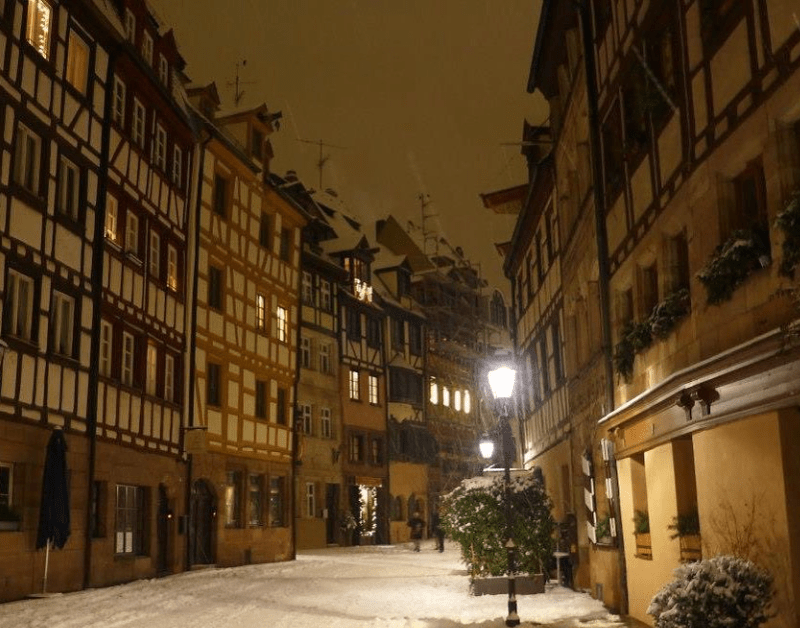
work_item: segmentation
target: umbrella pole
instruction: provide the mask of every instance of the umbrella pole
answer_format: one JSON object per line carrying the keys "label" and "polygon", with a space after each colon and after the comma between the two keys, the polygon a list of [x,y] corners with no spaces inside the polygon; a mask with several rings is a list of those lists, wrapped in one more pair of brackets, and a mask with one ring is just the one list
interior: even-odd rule
{"label": "umbrella pole", "polygon": [[50,540],[48,538],[46,548],[46,555],[44,571],[42,592],[46,594],[49,562]]}

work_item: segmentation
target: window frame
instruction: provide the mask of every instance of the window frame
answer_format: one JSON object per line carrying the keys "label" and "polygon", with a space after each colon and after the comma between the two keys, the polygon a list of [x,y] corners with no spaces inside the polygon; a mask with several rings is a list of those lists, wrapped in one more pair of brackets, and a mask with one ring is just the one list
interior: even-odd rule
{"label": "window frame", "polygon": [[222,312],[224,300],[223,280],[224,272],[222,268],[209,264],[208,271],[208,286],[207,305],[211,308]]}
{"label": "window frame", "polygon": [[361,401],[360,390],[360,372],[356,369],[351,368],[349,371],[348,380],[348,387],[349,399],[352,401]]}
{"label": "window frame", "polygon": [[320,417],[320,436],[323,438],[333,438],[332,424],[331,409],[328,407],[322,407],[319,409]]}
{"label": "window frame", "polygon": [[125,11],[125,21],[124,19],[125,37],[130,43],[135,44],[136,32],[136,17],[130,9],[126,8]]}
{"label": "window frame", "polygon": [[164,172],[167,172],[167,135],[166,130],[161,123],[157,123],[155,131],[155,139],[153,147],[154,159],[155,166]]}
{"label": "window frame", "polygon": [[149,340],[146,345],[145,368],[145,393],[152,396],[156,396],[158,389],[158,360],[159,354],[158,347],[155,342]]}
{"label": "window frame", "polygon": [[[115,513],[115,532],[114,553],[119,556],[126,555],[145,555],[147,546],[146,532],[147,510],[146,489],[140,486],[116,484]],[[122,506],[120,502],[120,495],[121,491],[125,495]]]}
{"label": "window frame", "polygon": [[176,389],[175,384],[175,366],[176,362],[174,356],[167,352],[166,352],[164,356],[163,398],[167,401],[171,402],[175,402],[175,393]]}
{"label": "window frame", "polygon": [[300,349],[300,364],[302,368],[311,369],[312,365],[312,344],[311,339],[307,336],[301,336]]}
{"label": "window frame", "polygon": [[[26,4],[26,20],[24,41],[32,48],[46,61],[50,61],[53,42],[53,36],[54,8],[50,2],[46,0],[29,0]],[[41,26],[41,19],[37,25],[38,14],[41,9],[42,5],[48,10],[47,20],[47,25],[42,34],[38,34],[38,30],[37,26]],[[39,41],[35,41],[38,35]]]}
{"label": "window frame", "polygon": [[148,260],[148,274],[157,280],[160,280],[161,276],[161,235],[156,231],[152,229],[150,230]]}
{"label": "window frame", "polygon": [[288,309],[282,305],[278,305],[276,309],[276,323],[277,341],[284,343],[288,343],[289,338],[288,317]]}
{"label": "window frame", "polygon": [[256,329],[263,333],[267,332],[267,309],[266,296],[262,293],[256,293],[256,304],[255,308],[256,312]]}
{"label": "window frame", "polygon": [[125,239],[125,252],[140,260],[140,240],[139,217],[129,206],[125,214],[126,218]]}
{"label": "window frame", "polygon": [[138,98],[134,97],[133,102],[133,115],[132,120],[131,135],[133,142],[141,148],[145,148],[145,140],[146,118],[147,118],[146,109],[144,105]]}
{"label": "window frame", "polygon": [[64,154],[60,154],[58,162],[58,178],[56,194],[56,210],[59,215],[76,223],[80,218],[80,214],[82,186],[81,184],[82,176],[81,168],[72,160]]}
{"label": "window frame", "polygon": [[[75,354],[75,323],[77,319],[76,313],[77,299],[72,295],[54,288],[51,296],[50,321],[50,349],[53,353],[72,358]],[[69,310],[65,320],[64,307],[69,303]]]}
{"label": "window frame", "polygon": [[136,363],[136,338],[130,331],[123,331],[121,338],[121,358],[120,381],[124,386],[133,387],[134,383],[134,371]]}
{"label": "window frame", "polygon": [[166,281],[168,289],[174,292],[178,292],[179,288],[179,272],[178,249],[173,244],[169,243],[167,245],[167,276]]}
{"label": "window frame", "polygon": [[14,155],[14,161],[12,179],[15,184],[37,197],[41,196],[42,181],[43,147],[42,137],[23,122],[17,122]]}
{"label": "window frame", "polygon": [[125,124],[126,104],[126,83],[116,74],[114,78],[113,90],[112,121],[116,123],[120,128],[124,128]]}
{"label": "window frame", "polygon": [[258,418],[265,419],[267,418],[267,382],[264,380],[255,380],[254,399],[254,416]]}
{"label": "window frame", "polygon": [[106,239],[118,245],[119,227],[119,202],[116,196],[108,192],[106,196],[105,219],[105,225],[104,230]]}
{"label": "window frame", "polygon": [[[74,27],[69,30],[68,39],[65,71],[64,75],[66,83],[82,95],[86,96],[89,91],[89,71],[91,63],[91,46],[81,34]],[[79,62],[83,60],[83,67],[80,76],[76,76],[76,72],[80,72],[81,68]],[[78,51],[82,51],[83,57]]]}
{"label": "window frame", "polygon": [[[8,267],[4,289],[3,328],[5,334],[30,343],[35,343],[37,329],[35,312],[38,304],[38,283],[35,278],[13,267]],[[21,283],[26,286],[24,297],[25,306],[21,311],[20,287]],[[25,320],[21,321],[20,316],[24,316]]]}
{"label": "window frame", "polygon": [[368,376],[368,398],[370,405],[380,405],[379,392],[379,377],[371,372]]}
{"label": "window frame", "polygon": [[153,53],[154,43],[153,38],[147,30],[144,30],[142,37],[141,54],[147,65],[152,67],[153,63]]}
{"label": "window frame", "polygon": [[114,329],[112,323],[106,320],[101,320],[100,325],[99,371],[99,375],[110,378],[112,376],[113,362],[113,349]]}
{"label": "window frame", "polygon": [[221,364],[209,361],[206,365],[206,405],[217,408],[222,407],[222,371]]}

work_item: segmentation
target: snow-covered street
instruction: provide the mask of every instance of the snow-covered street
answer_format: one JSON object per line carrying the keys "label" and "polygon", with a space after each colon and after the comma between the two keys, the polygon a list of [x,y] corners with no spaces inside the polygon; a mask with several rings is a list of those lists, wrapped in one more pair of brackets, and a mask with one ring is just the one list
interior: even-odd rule
{"label": "snow-covered street", "polygon": [[[459,625],[474,628],[499,628],[503,626],[508,599],[504,596],[469,596],[467,574],[452,543],[443,554],[435,551],[431,541],[426,541],[420,554],[412,551],[410,546],[335,548],[301,552],[293,562],[196,571],[156,580],[148,580],[107,588],[21,601],[0,605],[0,628],[266,628],[295,626],[337,628],[452,628]],[[545,594],[518,597],[518,606],[523,628],[539,624],[567,627],[604,628],[623,626],[622,622],[587,595],[552,585]]]}

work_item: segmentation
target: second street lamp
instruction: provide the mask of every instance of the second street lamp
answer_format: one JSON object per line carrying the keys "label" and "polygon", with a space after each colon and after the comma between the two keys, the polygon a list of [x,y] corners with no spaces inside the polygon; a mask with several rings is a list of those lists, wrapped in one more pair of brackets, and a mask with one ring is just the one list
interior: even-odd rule
{"label": "second street lamp", "polygon": [[[506,525],[507,574],[508,578],[508,615],[505,621],[506,626],[517,626],[520,622],[517,610],[515,583],[515,551],[516,547],[513,538],[513,525],[511,503],[511,486],[510,469],[513,458],[513,437],[509,420],[509,405],[513,392],[515,377],[515,370],[507,366],[503,366],[489,372],[488,377],[493,396],[498,407],[500,443],[502,450],[504,469],[504,501]],[[480,443],[481,454],[486,458],[491,458],[493,451],[493,447],[487,446],[492,443],[485,438]]]}

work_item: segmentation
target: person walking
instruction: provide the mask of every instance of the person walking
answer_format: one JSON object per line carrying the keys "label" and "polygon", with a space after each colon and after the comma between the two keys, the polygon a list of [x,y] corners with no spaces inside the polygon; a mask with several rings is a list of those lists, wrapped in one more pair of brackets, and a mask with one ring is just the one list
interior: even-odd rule
{"label": "person walking", "polygon": [[414,511],[412,518],[408,521],[408,525],[411,529],[411,538],[414,544],[414,552],[420,552],[420,543],[422,536],[425,523],[418,511]]}
{"label": "person walking", "polygon": [[435,536],[437,540],[437,544],[436,549],[440,552],[444,552],[444,535],[445,537],[444,529],[442,528],[438,511],[434,511],[431,522],[432,524],[432,531]]}

